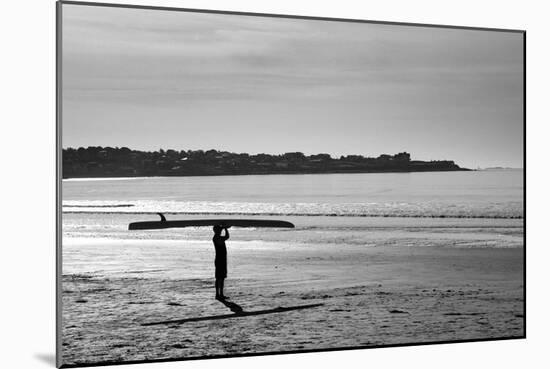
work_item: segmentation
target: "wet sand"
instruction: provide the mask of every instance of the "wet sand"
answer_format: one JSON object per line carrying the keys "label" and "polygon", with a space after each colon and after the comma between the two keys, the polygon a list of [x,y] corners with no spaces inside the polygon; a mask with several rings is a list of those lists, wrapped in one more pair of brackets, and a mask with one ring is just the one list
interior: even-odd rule
{"label": "wet sand", "polygon": [[228,242],[229,272],[225,292],[230,298],[226,304],[214,299],[214,281],[213,250],[210,242],[163,240],[119,240],[80,238],[64,238],[63,307],[63,360],[66,365],[119,361],[145,360],[332,348],[523,336],[523,248],[408,246],[406,240],[381,246],[318,244],[294,244],[282,247],[280,243],[233,239]]}

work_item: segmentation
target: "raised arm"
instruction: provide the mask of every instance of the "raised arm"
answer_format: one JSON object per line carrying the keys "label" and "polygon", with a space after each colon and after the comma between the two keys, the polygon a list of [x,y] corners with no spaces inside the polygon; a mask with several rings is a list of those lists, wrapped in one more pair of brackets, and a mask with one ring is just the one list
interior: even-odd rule
{"label": "raised arm", "polygon": [[223,235],[224,240],[228,240],[230,236],[228,231],[228,227],[225,227],[224,229],[225,233],[224,237]]}

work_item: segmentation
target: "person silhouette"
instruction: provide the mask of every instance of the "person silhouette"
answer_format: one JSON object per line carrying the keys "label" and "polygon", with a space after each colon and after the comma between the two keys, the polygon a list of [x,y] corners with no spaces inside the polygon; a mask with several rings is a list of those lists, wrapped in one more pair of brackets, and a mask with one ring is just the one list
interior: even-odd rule
{"label": "person silhouette", "polygon": [[[225,241],[229,239],[228,227],[224,227],[219,225],[213,227],[214,234],[213,239],[215,250],[215,285],[216,293],[215,298],[219,300],[227,299],[223,292],[224,284],[224,280],[227,276],[227,252],[226,248]],[[226,233],[222,236],[222,230]]]}

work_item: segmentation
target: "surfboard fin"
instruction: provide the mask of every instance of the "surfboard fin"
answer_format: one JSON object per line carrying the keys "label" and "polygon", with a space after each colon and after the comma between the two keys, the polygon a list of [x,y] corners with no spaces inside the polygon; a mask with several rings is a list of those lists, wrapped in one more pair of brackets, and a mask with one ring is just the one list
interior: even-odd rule
{"label": "surfboard fin", "polygon": [[161,213],[157,213],[161,218],[161,222],[166,222],[166,220],[165,216]]}

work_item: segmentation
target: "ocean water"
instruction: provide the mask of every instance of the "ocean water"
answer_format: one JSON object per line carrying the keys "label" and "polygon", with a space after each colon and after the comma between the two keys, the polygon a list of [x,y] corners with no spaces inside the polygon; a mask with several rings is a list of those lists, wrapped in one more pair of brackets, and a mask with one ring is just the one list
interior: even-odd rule
{"label": "ocean water", "polygon": [[[84,270],[69,268],[73,260],[83,266],[103,253],[100,244],[126,249],[143,241],[171,241],[211,251],[211,228],[199,228],[129,231],[128,224],[135,221],[158,220],[157,212],[164,212],[168,219],[232,217],[288,220],[295,224],[295,229],[231,229],[231,243],[243,248],[259,248],[313,247],[331,245],[337,247],[404,246],[432,246],[462,248],[523,248],[523,179],[521,170],[493,171],[418,173],[291,175],[103,179],[99,180],[67,180],[63,182],[63,243],[66,257],[64,262],[68,269],[77,272]],[[95,265],[100,269],[106,265]]]}
{"label": "ocean water", "polygon": [[412,173],[325,174],[303,175],[265,175],[198,177],[168,177],[86,180],[63,180],[63,212],[68,213],[86,213],[143,214],[160,212],[174,214],[219,215],[333,216],[360,217],[433,217],[468,218],[523,219],[523,170],[494,170],[489,171]]}

